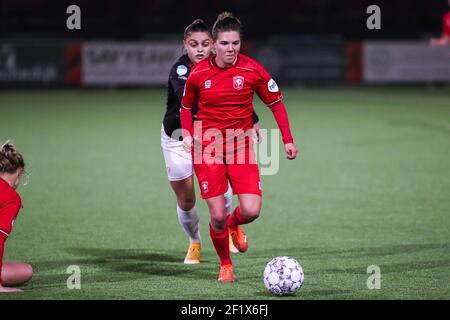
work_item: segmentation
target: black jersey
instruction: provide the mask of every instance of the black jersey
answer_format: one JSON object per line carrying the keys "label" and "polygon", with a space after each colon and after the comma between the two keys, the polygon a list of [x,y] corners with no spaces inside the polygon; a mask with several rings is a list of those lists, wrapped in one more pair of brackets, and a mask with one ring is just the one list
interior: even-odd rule
{"label": "black jersey", "polygon": [[[164,132],[170,137],[174,131],[181,128],[180,111],[182,98],[183,98],[184,87],[190,71],[194,64],[190,60],[187,54],[183,54],[172,67],[169,74],[167,95],[166,112],[163,121]],[[254,111],[253,114],[253,122],[256,123],[260,120]],[[194,105],[194,118],[195,120],[196,109]]]}
{"label": "black jersey", "polygon": [[186,54],[181,56],[178,60],[172,67],[169,74],[167,95],[166,112],[164,116],[163,123],[165,133],[170,137],[174,131],[181,128],[180,113],[181,104],[185,84],[190,71],[193,65],[188,56]]}

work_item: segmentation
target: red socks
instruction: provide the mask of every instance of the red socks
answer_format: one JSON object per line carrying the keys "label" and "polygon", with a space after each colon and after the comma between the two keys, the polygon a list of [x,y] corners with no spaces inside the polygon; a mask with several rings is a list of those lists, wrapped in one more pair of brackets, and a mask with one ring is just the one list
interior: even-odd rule
{"label": "red socks", "polygon": [[227,225],[225,230],[219,231],[214,230],[210,225],[209,229],[211,238],[217,253],[220,259],[220,264],[221,266],[229,264],[233,264],[230,258],[229,243],[229,232],[228,228],[234,229],[239,225],[249,223],[241,214],[239,205],[230,216],[228,214],[227,221]]}
{"label": "red socks", "polygon": [[224,230],[218,231],[214,230],[210,225],[209,229],[211,238],[214,246],[218,255],[220,259],[220,264],[221,266],[226,265],[231,265],[232,263],[231,258],[230,260],[229,241],[229,232],[227,226]]}
{"label": "red socks", "polygon": [[238,206],[231,215],[228,215],[227,220],[227,227],[233,229],[240,225],[249,223],[241,214],[240,206]]}

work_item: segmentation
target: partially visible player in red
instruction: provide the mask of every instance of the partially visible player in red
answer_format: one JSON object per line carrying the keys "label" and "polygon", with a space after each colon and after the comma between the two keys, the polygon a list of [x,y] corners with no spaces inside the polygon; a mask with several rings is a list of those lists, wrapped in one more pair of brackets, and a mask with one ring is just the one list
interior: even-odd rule
{"label": "partially visible player in red", "polygon": [[[431,39],[431,45],[434,46],[443,46],[450,45],[450,11],[443,15],[442,22],[442,36],[439,38],[435,39]],[[449,7],[450,5],[450,0],[449,1]]]}
{"label": "partially visible player in red", "polygon": [[[264,68],[259,63],[240,53],[242,28],[240,21],[230,13],[226,12],[219,15],[212,29],[213,43],[216,54],[200,62],[192,69],[185,86],[185,92],[182,102],[181,121],[184,132],[183,145],[187,151],[193,149],[194,169],[197,176],[202,198],[206,200],[210,213],[210,236],[220,260],[220,271],[218,281],[223,282],[234,282],[234,275],[229,249],[229,233],[234,244],[242,253],[248,249],[247,237],[239,225],[249,223],[258,218],[261,210],[261,187],[259,169],[255,159],[250,131],[253,124],[253,96],[255,92],[271,110],[281,131],[287,158],[291,160],[296,158],[298,151],[293,141],[286,110],[282,102],[282,94],[275,82]],[[229,217],[224,208],[224,194],[228,186],[228,178],[234,193],[238,195],[239,205]],[[215,146],[211,156],[215,160],[211,162],[201,160],[209,153],[212,141],[207,136],[213,129],[220,133],[225,139],[218,136],[213,139]],[[192,107],[198,102],[197,118],[194,125]],[[227,134],[227,130],[242,130],[231,137]],[[243,156],[244,162],[237,160]]]}
{"label": "partially visible player in red", "polygon": [[0,292],[20,292],[20,289],[9,287],[22,284],[30,280],[33,272],[32,267],[28,264],[16,262],[9,262],[3,263],[4,247],[5,243],[8,238],[15,220],[22,206],[21,198],[16,191],[21,182],[22,177],[24,173],[25,164],[22,155],[16,151],[13,145],[7,141],[0,148]]}

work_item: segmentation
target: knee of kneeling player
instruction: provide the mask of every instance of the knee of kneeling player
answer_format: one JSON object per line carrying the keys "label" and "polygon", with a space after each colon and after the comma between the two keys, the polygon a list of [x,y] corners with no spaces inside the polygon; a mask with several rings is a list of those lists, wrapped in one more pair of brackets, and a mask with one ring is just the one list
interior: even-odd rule
{"label": "knee of kneeling player", "polygon": [[31,265],[26,263],[18,262],[7,262],[3,264],[2,273],[2,284],[6,286],[12,286],[21,285],[31,280],[33,275],[33,269]]}
{"label": "knee of kneeling player", "polygon": [[33,276],[33,269],[31,265],[26,263],[25,264],[25,273],[24,273],[26,280],[27,281],[31,280]]}

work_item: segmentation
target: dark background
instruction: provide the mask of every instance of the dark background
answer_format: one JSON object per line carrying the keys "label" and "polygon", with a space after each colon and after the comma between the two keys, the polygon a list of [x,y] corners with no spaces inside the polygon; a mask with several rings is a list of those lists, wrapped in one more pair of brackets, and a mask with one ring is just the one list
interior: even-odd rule
{"label": "dark background", "polygon": [[[169,34],[181,34],[184,27],[199,16],[212,25],[218,13],[225,10],[231,11],[244,22],[246,38],[253,40],[262,40],[273,34],[294,35],[339,35],[349,41],[366,39],[391,38],[414,39],[440,34],[442,14],[450,9],[447,0],[381,0],[377,1],[359,0],[262,0],[258,1],[246,0],[209,1],[205,0],[178,1],[172,0],[136,0],[132,1],[104,0],[57,1],[53,0],[0,0],[0,38],[14,39],[19,38],[32,38],[40,40],[47,38],[61,38],[135,40],[163,37]],[[79,32],[66,30],[66,20],[68,16],[66,9],[69,4],[76,4],[80,6],[82,15],[82,28]],[[381,9],[382,29],[374,31],[366,29],[367,7],[372,4],[380,5]]]}

